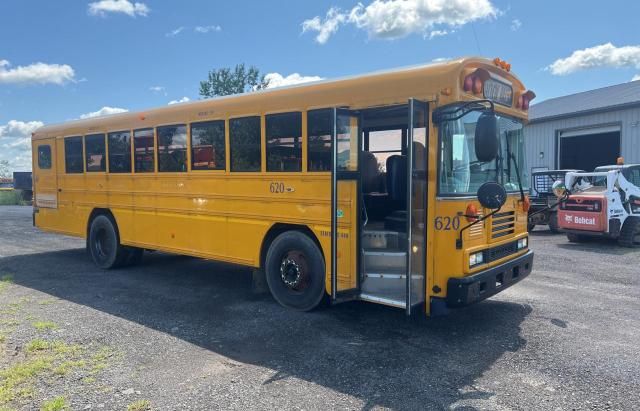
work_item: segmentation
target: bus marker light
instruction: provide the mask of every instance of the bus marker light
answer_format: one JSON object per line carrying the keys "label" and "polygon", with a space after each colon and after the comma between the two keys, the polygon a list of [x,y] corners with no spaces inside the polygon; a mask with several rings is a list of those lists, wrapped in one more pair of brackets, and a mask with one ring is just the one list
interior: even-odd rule
{"label": "bus marker light", "polygon": [[465,213],[466,220],[469,222],[473,222],[477,220],[479,216],[478,215],[478,210],[475,204],[474,203],[470,203],[467,207]]}
{"label": "bus marker light", "polygon": [[523,210],[524,212],[528,212],[530,208],[531,205],[530,198],[527,196],[524,197],[523,206]]}
{"label": "bus marker light", "polygon": [[482,79],[479,78],[481,77],[475,77],[473,83],[473,90],[474,94],[481,94],[483,89],[483,84]]}
{"label": "bus marker light", "polygon": [[474,77],[473,75],[470,75],[466,77],[464,81],[464,87],[463,87],[465,92],[470,93],[472,90],[473,89]]}

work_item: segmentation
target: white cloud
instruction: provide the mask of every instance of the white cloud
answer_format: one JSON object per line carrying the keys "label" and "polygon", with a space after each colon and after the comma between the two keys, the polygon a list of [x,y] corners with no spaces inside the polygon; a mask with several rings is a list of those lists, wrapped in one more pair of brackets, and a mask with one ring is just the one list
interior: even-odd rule
{"label": "white cloud", "polygon": [[320,44],[325,44],[332,35],[338,30],[340,25],[344,23],[347,19],[347,15],[341,12],[339,8],[332,7],[326,14],[324,22],[319,16],[306,20],[302,24],[302,32],[305,33],[309,31],[314,31],[318,33],[316,36],[316,41]]}
{"label": "white cloud", "polygon": [[316,81],[322,80],[324,78],[317,76],[303,76],[298,73],[294,73],[287,76],[286,77],[278,73],[269,73],[265,75],[265,80],[268,81],[268,88],[273,88],[286,86]]}
{"label": "white cloud", "polygon": [[629,67],[640,68],[640,46],[631,46],[617,47],[610,43],[600,45],[575,51],[568,57],[559,59],[545,68],[554,75],[567,75],[578,71],[595,68],[606,67],[616,68]]}
{"label": "white cloud", "polygon": [[105,106],[100,109],[101,110],[80,115],[80,119],[86,119],[103,116],[121,113],[128,112],[128,110],[122,108]]}
{"label": "white cloud", "polygon": [[181,26],[165,34],[166,37],[174,37],[181,33],[185,28],[186,27]]}
{"label": "white cloud", "polygon": [[428,37],[430,40],[436,37],[441,37],[446,35],[449,34],[449,31],[445,30],[434,30],[427,34],[429,35],[424,37]]}
{"label": "white cloud", "polygon": [[74,81],[75,73],[72,67],[68,65],[52,64],[47,64],[39,62],[25,66],[20,66],[12,68],[10,62],[6,60],[0,60],[0,84],[4,83],[23,84],[63,84],[67,82]]}
{"label": "white cloud", "polygon": [[35,130],[44,125],[42,121],[32,121],[26,122],[15,120],[11,120],[6,125],[0,126],[0,160],[5,160],[9,161],[9,166],[11,171],[26,171],[31,170],[31,135]]}
{"label": "white cloud", "polygon": [[639,81],[640,79],[640,74],[636,75],[632,78],[631,82],[632,81]]}
{"label": "white cloud", "polygon": [[195,32],[205,34],[211,32],[218,32],[222,31],[222,27],[218,25],[211,25],[207,26],[196,26],[194,29]]}
{"label": "white cloud", "polygon": [[191,100],[186,96],[178,100],[173,100],[168,103],[168,105],[170,105],[182,103],[188,102]]}
{"label": "white cloud", "polygon": [[165,96],[167,95],[166,88],[163,86],[153,86],[148,89],[154,93],[158,94],[162,94]]}
{"label": "white cloud", "polygon": [[430,61],[434,63],[438,63],[445,62],[451,60],[450,58],[438,57],[440,58],[435,58]]}
{"label": "white cloud", "polygon": [[149,7],[144,3],[133,3],[128,0],[102,0],[93,2],[88,5],[88,13],[91,15],[104,16],[108,13],[122,13],[132,17],[138,16],[147,16],[150,11]]}
{"label": "white cloud", "polygon": [[422,33],[427,37],[432,37],[430,33],[441,35],[445,32],[444,28],[456,28],[477,20],[495,18],[499,13],[498,9],[488,0],[375,0],[367,6],[360,3],[347,12],[335,7],[330,8],[323,21],[319,15],[302,23],[302,32],[317,32],[316,41],[321,44],[325,44],[331,36],[337,32],[340,26],[347,23],[366,31],[371,38],[393,39],[400,38],[415,33]]}
{"label": "white cloud", "polygon": [[512,20],[510,28],[514,32],[519,30],[522,26],[522,22],[518,19],[513,19],[515,20]]}

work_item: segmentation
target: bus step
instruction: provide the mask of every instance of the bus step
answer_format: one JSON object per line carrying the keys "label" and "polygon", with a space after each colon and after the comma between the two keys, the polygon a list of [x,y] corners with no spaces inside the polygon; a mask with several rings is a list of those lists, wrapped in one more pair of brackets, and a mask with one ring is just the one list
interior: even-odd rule
{"label": "bus step", "polygon": [[398,249],[401,244],[400,233],[396,231],[386,230],[365,230],[362,234],[362,247],[366,249]]}
{"label": "bus step", "polygon": [[389,272],[404,273],[406,270],[406,252],[402,251],[363,250],[365,272],[369,273],[376,272]]}
{"label": "bus step", "polygon": [[406,304],[404,296],[398,295],[372,295],[364,293],[360,293],[360,298],[361,300],[370,302],[380,304],[386,305],[399,308],[405,308]]}
{"label": "bus step", "polygon": [[401,300],[404,300],[404,295],[406,292],[406,276],[404,273],[376,272],[377,273],[367,272],[364,277],[361,286],[361,291],[363,294],[377,296],[402,296]]}

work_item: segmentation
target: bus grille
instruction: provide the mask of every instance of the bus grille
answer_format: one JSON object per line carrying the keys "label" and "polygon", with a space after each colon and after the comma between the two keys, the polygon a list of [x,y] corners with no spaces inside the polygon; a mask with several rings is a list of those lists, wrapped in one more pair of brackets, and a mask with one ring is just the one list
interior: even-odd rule
{"label": "bus grille", "polygon": [[[477,223],[469,228],[469,236],[470,238],[474,238],[480,236],[482,236],[484,232],[484,221],[479,221],[481,222]],[[478,218],[482,218],[483,217],[482,213],[477,213]]]}
{"label": "bus grille", "polygon": [[509,211],[507,212],[497,213],[493,215],[491,229],[492,227],[492,239],[503,237],[514,233],[515,223],[515,211]]}
{"label": "bus grille", "polygon": [[508,256],[517,252],[517,241],[515,241],[510,243],[491,248],[485,251],[485,262],[489,263],[503,258]]}

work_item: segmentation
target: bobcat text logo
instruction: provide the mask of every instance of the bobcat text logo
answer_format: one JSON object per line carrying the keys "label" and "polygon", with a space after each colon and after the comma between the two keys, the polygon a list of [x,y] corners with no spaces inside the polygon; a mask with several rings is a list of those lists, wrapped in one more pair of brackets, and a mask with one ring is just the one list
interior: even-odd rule
{"label": "bobcat text logo", "polygon": [[571,223],[583,225],[589,225],[593,226],[596,225],[596,221],[595,217],[591,218],[587,217],[585,217],[566,215],[565,217],[565,221],[569,223]]}

